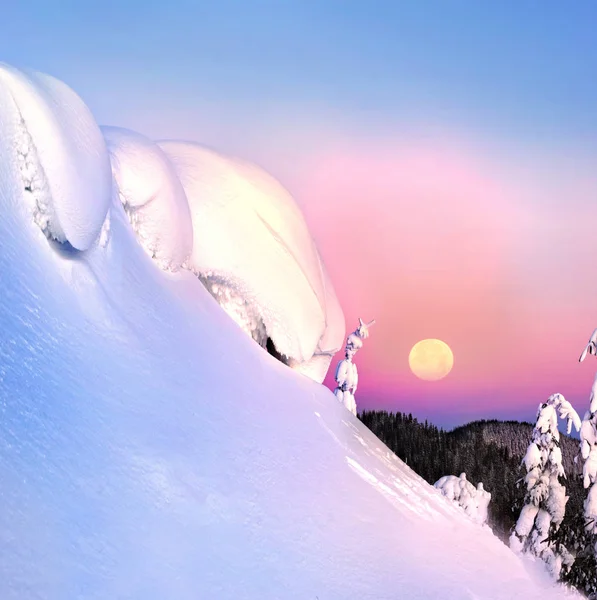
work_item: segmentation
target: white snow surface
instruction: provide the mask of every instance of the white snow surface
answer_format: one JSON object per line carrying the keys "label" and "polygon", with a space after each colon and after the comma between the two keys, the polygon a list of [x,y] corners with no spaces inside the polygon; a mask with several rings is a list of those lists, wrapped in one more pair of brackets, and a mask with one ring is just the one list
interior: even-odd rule
{"label": "white snow surface", "polygon": [[305,361],[298,363],[294,368],[298,371],[310,377],[319,383],[323,382],[333,357],[340,348],[345,331],[344,314],[324,263],[320,261],[322,273],[325,297],[325,317],[326,325],[312,357]]}
{"label": "white snow surface", "polygon": [[89,110],[78,96],[62,82],[50,76],[34,72],[26,74],[5,64],[0,64],[0,113],[17,125],[11,132],[11,139],[4,141],[16,148],[19,158],[21,189],[30,188],[29,194],[33,196],[32,209],[36,221],[48,236],[62,242],[67,241],[77,250],[87,250],[96,239],[104,222],[112,194],[112,178],[108,153],[100,130]]}
{"label": "white snow surface", "polygon": [[226,286],[246,301],[249,312],[243,321],[253,323],[255,311],[278,352],[286,357],[288,363],[320,382],[324,379],[332,356],[342,345],[345,331],[343,314],[303,217],[292,197],[276,180],[256,166],[237,159],[225,157],[211,150],[192,143],[167,141],[159,143],[172,162],[184,187],[191,211],[194,239],[189,267],[204,280],[217,282],[219,288]]}
{"label": "white snow surface", "polygon": [[[83,598],[87,599],[350,600],[512,599],[555,600],[568,594],[550,582],[540,564],[517,557],[487,530],[482,530],[395,457],[322,386],[281,364],[243,334],[195,277],[185,269],[172,274],[160,270],[139,245],[121,203],[115,197],[98,243],[81,253],[49,243],[22,201],[22,174],[14,142],[20,126],[13,110],[6,110],[6,85],[0,86],[0,269],[3,286],[0,304],[0,593],[2,600]],[[52,177],[70,187],[71,167],[61,173],[55,164]],[[94,198],[93,185],[83,184],[80,201]]]}
{"label": "white snow surface", "polygon": [[193,231],[189,208],[185,193],[173,167],[161,149],[154,142],[139,134],[125,129],[114,127],[103,127],[102,131],[109,150],[113,173],[118,189],[119,195],[132,226],[139,239],[140,243],[161,268],[168,270],[178,270],[191,253],[193,246]]}

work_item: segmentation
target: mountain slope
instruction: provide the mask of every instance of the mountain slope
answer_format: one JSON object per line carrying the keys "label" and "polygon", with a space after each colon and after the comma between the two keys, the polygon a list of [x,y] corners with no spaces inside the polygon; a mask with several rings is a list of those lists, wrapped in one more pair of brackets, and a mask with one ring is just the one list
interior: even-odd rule
{"label": "mountain slope", "polygon": [[[484,442],[494,444],[498,447],[507,449],[509,455],[521,460],[526,451],[532,436],[533,424],[525,422],[488,420],[472,422],[460,427],[455,428],[449,433],[454,439],[471,440],[480,435]],[[579,475],[582,471],[581,463],[575,463],[574,459],[579,453],[579,440],[561,433],[560,444],[562,452],[562,462],[567,475]]]}
{"label": "mountain slope", "polygon": [[[0,483],[0,597],[4,599],[250,599],[388,600],[393,599],[557,599],[566,594],[548,581],[538,566],[518,559],[487,530],[479,529],[397,458],[376,437],[341,406],[330,391],[275,360],[240,330],[190,272],[162,272],[139,245],[121,204],[115,201],[98,238],[84,252],[48,239],[34,221],[15,150],[12,116],[0,110],[0,269],[3,285],[0,301]],[[84,184],[79,191],[81,203],[88,191]]]}

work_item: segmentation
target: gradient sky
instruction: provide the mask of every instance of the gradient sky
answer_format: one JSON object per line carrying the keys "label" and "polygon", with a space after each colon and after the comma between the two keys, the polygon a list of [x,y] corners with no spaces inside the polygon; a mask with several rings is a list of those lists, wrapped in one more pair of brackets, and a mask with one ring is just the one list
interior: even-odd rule
{"label": "gradient sky", "polygon": [[[597,322],[597,43],[597,4],[592,0],[564,2],[554,0],[481,2],[475,0],[333,1],[95,2],[31,1],[4,6],[0,40],[0,60],[44,71],[63,79],[83,97],[100,123],[130,127],[155,138],[172,137],[195,140],[258,163],[280,179],[300,202],[331,274],[351,329],[358,316],[379,321],[357,359],[360,370],[359,407],[404,410],[447,426],[475,418],[533,418],[538,403],[552,393],[561,392],[583,412],[597,362],[577,363],[578,355]],[[456,361],[451,375],[439,382],[420,382],[410,373],[406,359],[413,344],[426,337],[440,337],[452,347]]]}

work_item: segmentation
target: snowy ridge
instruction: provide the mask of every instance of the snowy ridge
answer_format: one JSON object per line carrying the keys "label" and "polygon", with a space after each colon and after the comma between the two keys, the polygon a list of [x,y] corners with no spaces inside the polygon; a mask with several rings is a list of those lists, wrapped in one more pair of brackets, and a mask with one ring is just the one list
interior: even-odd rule
{"label": "snowy ridge", "polygon": [[[475,524],[400,461],[322,386],[281,364],[241,332],[190,270],[164,272],[149,259],[110,185],[107,215],[94,206],[76,214],[57,211],[58,224],[76,252],[59,251],[36,225],[26,201],[18,142],[19,115],[9,103],[4,78],[0,87],[0,271],[3,275],[3,292],[0,296],[0,483],[0,597],[4,600],[79,598],[265,600],[499,599],[554,600],[567,594],[552,585],[540,566],[522,561],[492,535]],[[51,170],[43,163],[54,208],[71,198],[69,155],[55,152]],[[98,190],[89,184],[102,173],[105,155],[100,143],[97,170],[92,169],[77,202],[93,204]],[[309,343],[326,351],[332,346],[321,327],[341,320],[335,315],[317,320],[320,337],[310,332]],[[38,151],[50,143],[41,129],[28,129]],[[323,297],[328,310],[336,301],[324,276]],[[295,342],[308,355],[304,339]],[[79,223],[88,210],[89,223]]]}
{"label": "snowy ridge", "polygon": [[109,208],[114,196],[119,198],[140,244],[160,268],[173,272],[185,267],[195,273],[214,295],[224,309],[251,337],[290,366],[322,383],[333,355],[340,347],[344,336],[344,316],[302,215],[292,197],[276,180],[254,165],[222,156],[191,143],[163,142],[161,147],[138,133],[109,126],[100,130],[83,101],[63,83],[40,73],[25,74],[7,65],[0,65],[1,113],[17,127],[9,141],[17,148],[24,200],[29,203],[33,219],[48,238],[85,252],[94,243],[107,244],[110,217]]}

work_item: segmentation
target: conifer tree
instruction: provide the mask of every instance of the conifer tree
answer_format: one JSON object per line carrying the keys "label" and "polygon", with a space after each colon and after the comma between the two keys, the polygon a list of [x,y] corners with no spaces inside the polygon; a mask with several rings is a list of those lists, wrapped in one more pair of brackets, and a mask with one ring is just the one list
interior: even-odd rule
{"label": "conifer tree", "polygon": [[570,433],[572,425],[579,431],[581,423],[577,413],[561,394],[554,394],[538,408],[536,424],[533,430],[532,437],[523,461],[527,472],[524,479],[527,489],[524,505],[510,539],[510,547],[516,552],[529,552],[545,561],[552,576],[557,579],[561,577],[562,568],[569,569],[574,559],[566,547],[553,538],[565,517],[565,509],[568,498],[565,488],[560,479],[565,477],[560,446],[560,437],[558,429],[558,416],[567,421],[567,432]]}
{"label": "conifer tree", "polygon": [[353,362],[353,358],[356,353],[363,345],[363,340],[367,338],[369,334],[369,329],[375,322],[375,320],[365,324],[359,317],[359,326],[348,336],[345,348],[345,358],[337,364],[335,378],[337,386],[333,393],[345,407],[356,416],[357,412],[356,402],[354,396],[356,392],[358,384],[358,371],[356,366]]}
{"label": "conifer tree", "polygon": [[[584,557],[587,563],[594,567],[597,563],[597,375],[596,375],[591,389],[589,401],[589,410],[585,413],[580,430],[580,453],[583,460],[583,485],[588,492],[584,502],[584,535],[580,545],[585,547],[581,549],[581,553],[584,549]],[[585,592],[592,593],[592,598],[597,594],[597,574],[594,570],[590,572],[585,568],[583,585]],[[588,354],[597,356],[597,330],[595,330],[579,359],[581,363]]]}

